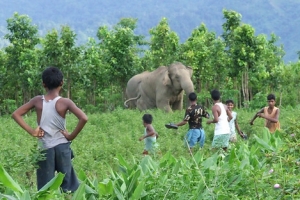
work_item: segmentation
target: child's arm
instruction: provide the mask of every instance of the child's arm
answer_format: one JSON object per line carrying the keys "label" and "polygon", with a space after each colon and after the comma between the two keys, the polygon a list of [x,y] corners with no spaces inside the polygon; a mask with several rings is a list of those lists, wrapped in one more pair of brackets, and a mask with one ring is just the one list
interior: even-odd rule
{"label": "child's arm", "polygon": [[158,134],[156,133],[151,125],[147,125],[146,129],[147,133],[147,134],[139,138],[140,141],[148,137],[151,137],[155,135],[156,136],[158,136]]}
{"label": "child's arm", "polygon": [[184,125],[189,121],[186,121],[185,119],[180,122],[174,125],[178,126],[182,126]]}
{"label": "child's arm", "polygon": [[31,135],[34,137],[43,137],[44,133],[44,132],[38,125],[38,127],[34,129],[27,124],[24,120],[22,116],[28,112],[33,108],[35,107],[35,102],[37,101],[38,97],[35,97],[32,99],[27,103],[23,105],[13,112],[12,117],[16,122],[21,127]]}
{"label": "child's arm", "polygon": [[226,105],[225,106],[226,111],[228,118],[228,122],[233,118],[232,115],[232,114]]}
{"label": "child's arm", "polygon": [[242,135],[242,133],[238,124],[237,117],[236,115],[235,123],[235,127],[239,134],[240,135]]}
{"label": "child's arm", "polygon": [[187,124],[190,117],[189,113],[186,109],[185,113],[184,118],[181,122],[174,124],[177,126],[182,126],[186,124],[186,122]]}
{"label": "child's arm", "polygon": [[210,114],[203,108],[203,115],[202,116],[208,119],[210,118]]}
{"label": "child's arm", "polygon": [[72,100],[65,98],[65,103],[67,104],[68,110],[74,114],[78,119],[78,121],[77,125],[71,134],[69,134],[67,130],[61,130],[61,133],[65,136],[67,140],[71,141],[74,140],[83,128],[85,125],[88,119],[88,118],[84,112],[79,108],[76,105]]}
{"label": "child's arm", "polygon": [[275,123],[277,123],[279,119],[279,116],[280,112],[278,108],[275,113],[275,117],[274,118],[268,117],[266,116],[262,113],[257,114],[258,116],[264,118],[269,121]]}
{"label": "child's arm", "polygon": [[263,113],[264,112],[264,108],[263,108],[257,112],[251,120],[250,123],[250,125],[253,125],[254,120],[261,114],[259,113]]}
{"label": "child's arm", "polygon": [[213,120],[212,118],[212,120],[208,120],[207,123],[207,124],[216,123],[218,122],[219,113],[218,112],[219,106],[215,105],[212,107]]}

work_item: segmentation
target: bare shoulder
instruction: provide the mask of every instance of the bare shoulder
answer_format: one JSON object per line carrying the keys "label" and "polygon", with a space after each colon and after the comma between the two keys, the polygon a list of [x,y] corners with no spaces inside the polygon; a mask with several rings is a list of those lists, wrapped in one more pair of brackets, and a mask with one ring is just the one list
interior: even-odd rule
{"label": "bare shoulder", "polygon": [[73,101],[71,99],[62,97],[57,101],[59,101],[63,103],[73,103]]}
{"label": "bare shoulder", "polygon": [[212,108],[212,110],[219,110],[220,108],[220,106],[216,104],[214,104]]}
{"label": "bare shoulder", "polygon": [[42,95],[39,95],[34,97],[27,103],[35,107],[42,105],[42,101],[43,97]]}
{"label": "bare shoulder", "polygon": [[38,95],[34,97],[29,101],[35,102],[36,101],[40,101],[44,98],[43,97],[42,95]]}
{"label": "bare shoulder", "polygon": [[64,97],[60,98],[57,102],[56,106],[58,110],[62,109],[63,110],[69,110],[71,111],[77,108],[76,104],[70,99],[68,98],[62,98]]}
{"label": "bare shoulder", "polygon": [[155,130],[154,129],[152,125],[153,124],[147,124],[146,129],[147,127],[148,132],[149,131]]}

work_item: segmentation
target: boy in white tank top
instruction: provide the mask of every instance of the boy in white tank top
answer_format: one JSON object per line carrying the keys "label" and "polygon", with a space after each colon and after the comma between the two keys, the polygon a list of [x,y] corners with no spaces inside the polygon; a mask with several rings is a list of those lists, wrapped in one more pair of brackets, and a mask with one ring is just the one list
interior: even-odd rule
{"label": "boy in white tank top", "polygon": [[[42,76],[43,85],[46,90],[46,94],[36,96],[28,102],[17,109],[12,115],[13,119],[25,130],[32,136],[38,138],[42,145],[41,147],[44,153],[45,159],[38,162],[37,177],[37,187],[38,191],[54,177],[56,171],[65,174],[64,179],[60,187],[61,187],[64,192],[75,192],[79,185],[79,183],[72,165],[72,152],[70,146],[71,141],[75,139],[87,122],[87,116],[71,99],[59,97],[59,93],[63,84],[63,74],[57,67],[49,67],[43,71]],[[67,111],[72,112],[78,119],[77,125],[71,134],[67,132],[65,124],[66,120],[65,119]],[[22,117],[25,114],[34,108],[37,116],[37,121],[38,127],[34,129],[27,124]]]}
{"label": "boy in white tank top", "polygon": [[229,122],[232,118],[231,112],[229,110],[226,105],[223,104],[220,100],[220,93],[218,90],[214,90],[211,92],[211,96],[213,100],[214,104],[212,108],[213,120],[209,120],[208,119],[207,124],[215,123],[214,138],[213,137],[212,147],[215,148],[223,148],[224,151],[226,151],[229,145],[230,135],[230,129]]}

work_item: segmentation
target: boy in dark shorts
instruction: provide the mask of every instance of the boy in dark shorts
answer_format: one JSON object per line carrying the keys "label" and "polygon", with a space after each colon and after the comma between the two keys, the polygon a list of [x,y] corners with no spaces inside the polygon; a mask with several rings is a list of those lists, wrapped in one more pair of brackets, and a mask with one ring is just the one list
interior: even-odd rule
{"label": "boy in dark shorts", "polygon": [[[72,165],[71,158],[72,160],[72,154],[70,146],[71,141],[75,139],[86,123],[88,119],[85,113],[80,109],[76,105],[71,99],[59,97],[59,93],[63,84],[63,74],[57,67],[48,67],[43,71],[42,76],[43,85],[46,91],[46,95],[40,95],[36,96],[13,112],[12,117],[18,124],[32,136],[38,138],[42,149],[45,154],[46,159],[38,162],[37,177],[37,186],[39,190],[55,176],[55,171],[65,174],[61,187],[64,192],[73,192],[78,189],[79,183]],[[37,116],[37,121],[38,127],[34,129],[27,124],[22,117],[25,114],[34,108]],[[71,134],[66,129],[66,116],[68,110],[75,115],[78,119],[77,125]]]}

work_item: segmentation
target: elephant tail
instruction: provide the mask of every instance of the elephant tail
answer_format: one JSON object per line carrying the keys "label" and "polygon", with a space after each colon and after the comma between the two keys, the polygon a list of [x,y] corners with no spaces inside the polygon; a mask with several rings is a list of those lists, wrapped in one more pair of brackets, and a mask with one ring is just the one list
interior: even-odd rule
{"label": "elephant tail", "polygon": [[129,106],[127,104],[129,101],[136,100],[140,98],[141,96],[141,94],[140,94],[136,97],[128,99],[124,102],[124,105],[127,109]]}

